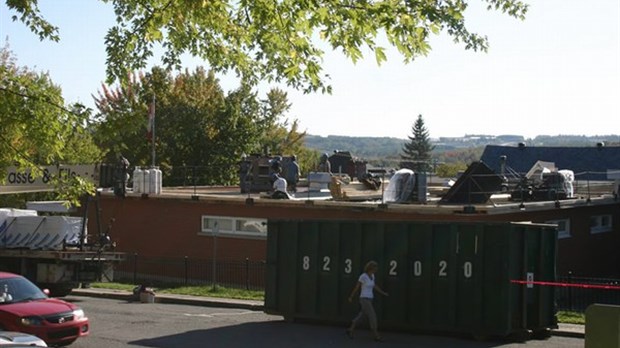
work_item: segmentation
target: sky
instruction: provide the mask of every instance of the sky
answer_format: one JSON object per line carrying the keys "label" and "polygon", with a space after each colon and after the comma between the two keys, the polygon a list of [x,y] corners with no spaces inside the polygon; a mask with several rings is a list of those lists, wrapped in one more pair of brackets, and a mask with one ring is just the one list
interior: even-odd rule
{"label": "sky", "polygon": [[[338,52],[327,52],[324,57],[324,70],[331,76],[332,94],[307,94],[282,86],[262,84],[260,93],[276,86],[286,90],[292,105],[288,118],[298,120],[301,129],[313,135],[337,135],[405,138],[412,134],[412,126],[418,115],[422,115],[430,137],[459,137],[468,134],[502,135],[513,134],[532,138],[538,135],[597,135],[620,134],[620,0],[525,0],[530,6],[526,19],[522,21],[495,11],[487,11],[481,0],[471,0],[466,16],[466,22],[470,30],[487,36],[490,42],[488,53],[465,50],[461,44],[455,44],[447,34],[431,37],[431,53],[406,65],[394,49],[387,49],[388,61],[378,67],[373,54],[355,64]],[[112,6],[95,0],[39,0],[39,6],[46,19],[60,28],[61,42],[41,41],[21,23],[11,21],[11,14],[2,0],[0,4],[0,40],[8,42],[20,65],[48,73],[54,82],[61,86],[66,102],[80,102],[94,109],[92,95],[96,94],[105,78],[105,55],[104,37],[108,29],[116,23]],[[236,89],[238,81],[233,77],[219,75],[224,90]],[[192,69],[200,65],[208,68],[207,63],[187,56],[183,66]],[[151,64],[162,65],[156,58]]]}

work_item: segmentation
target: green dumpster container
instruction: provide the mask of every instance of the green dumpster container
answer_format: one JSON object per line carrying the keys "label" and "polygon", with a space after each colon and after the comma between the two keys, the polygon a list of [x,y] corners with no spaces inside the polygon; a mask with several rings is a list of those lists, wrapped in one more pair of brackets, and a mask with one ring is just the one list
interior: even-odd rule
{"label": "green dumpster container", "polygon": [[390,293],[389,297],[376,297],[375,304],[382,329],[456,333],[469,333],[479,336],[502,336],[529,331],[542,332],[555,326],[554,289],[531,284],[519,284],[512,281],[555,281],[557,230],[553,225],[522,223],[470,223],[347,221],[269,220],[268,227],[265,309],[267,313],[281,315],[290,320],[299,319],[338,324],[348,324],[358,311],[357,303],[350,304],[347,299],[367,261],[376,260],[380,264],[376,282]]}

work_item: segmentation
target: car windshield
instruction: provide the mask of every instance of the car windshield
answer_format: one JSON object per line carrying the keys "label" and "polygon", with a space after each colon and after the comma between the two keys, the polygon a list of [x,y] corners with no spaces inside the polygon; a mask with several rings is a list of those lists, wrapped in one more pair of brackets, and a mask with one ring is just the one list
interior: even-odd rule
{"label": "car windshield", "polygon": [[4,278],[0,279],[0,305],[11,303],[21,302],[33,300],[43,299],[47,297],[38,287],[25,278],[21,277],[14,277],[10,278]]}

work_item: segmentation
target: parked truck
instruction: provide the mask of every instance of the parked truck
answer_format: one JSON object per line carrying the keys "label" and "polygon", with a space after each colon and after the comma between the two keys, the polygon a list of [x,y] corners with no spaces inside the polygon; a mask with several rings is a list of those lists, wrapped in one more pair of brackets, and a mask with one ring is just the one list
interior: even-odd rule
{"label": "parked truck", "polygon": [[43,289],[48,289],[51,296],[60,297],[68,295],[72,289],[89,282],[112,280],[114,266],[125,259],[124,253],[113,251],[113,247],[106,235],[100,233],[96,236],[88,236],[85,217],[67,216],[68,209],[62,202],[36,202],[28,204],[27,209],[0,208],[0,270],[21,274]]}

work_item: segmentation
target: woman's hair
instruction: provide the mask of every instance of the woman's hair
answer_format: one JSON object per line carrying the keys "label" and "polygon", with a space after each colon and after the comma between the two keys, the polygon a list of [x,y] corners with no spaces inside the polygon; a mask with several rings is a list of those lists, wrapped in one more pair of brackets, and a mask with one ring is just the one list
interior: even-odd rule
{"label": "woman's hair", "polygon": [[372,269],[377,269],[378,267],[378,263],[375,261],[370,261],[365,265],[364,270],[366,272],[370,271]]}

